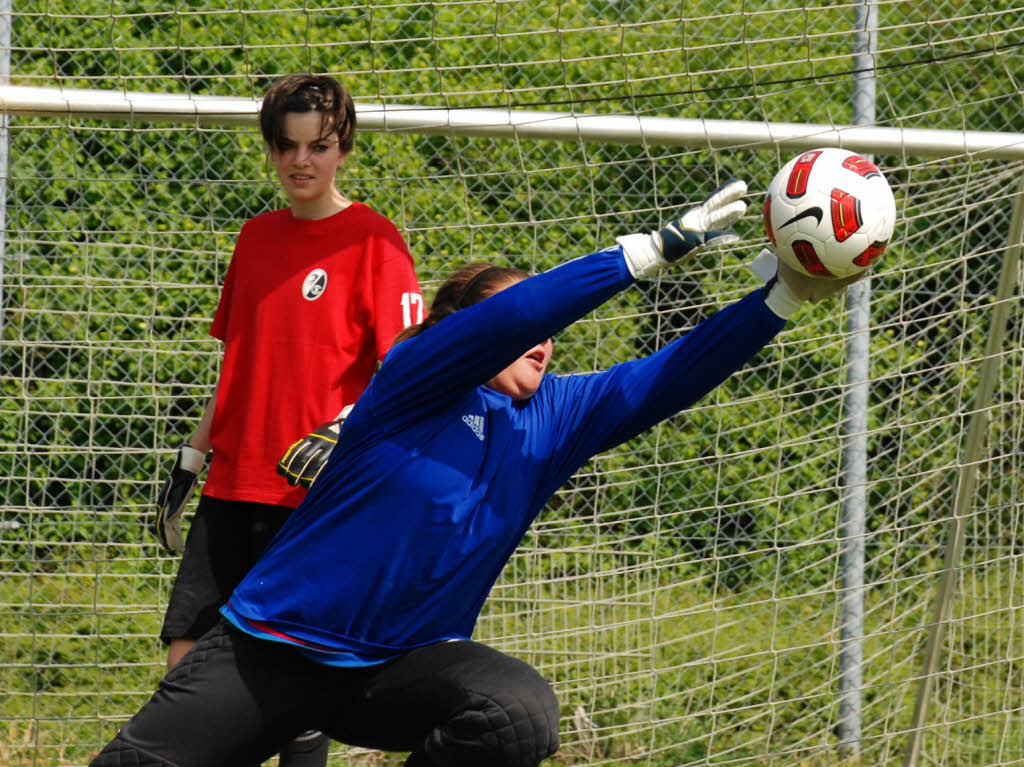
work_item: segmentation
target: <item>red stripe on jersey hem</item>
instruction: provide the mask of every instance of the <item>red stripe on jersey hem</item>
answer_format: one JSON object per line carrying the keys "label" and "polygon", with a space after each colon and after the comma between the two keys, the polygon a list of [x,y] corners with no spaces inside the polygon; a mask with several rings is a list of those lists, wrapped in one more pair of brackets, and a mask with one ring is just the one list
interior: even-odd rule
{"label": "red stripe on jersey hem", "polygon": [[292,643],[313,649],[321,652],[334,653],[338,652],[337,649],[305,640],[300,639],[275,629],[264,623],[246,618],[242,618],[248,625],[260,632],[283,640]]}

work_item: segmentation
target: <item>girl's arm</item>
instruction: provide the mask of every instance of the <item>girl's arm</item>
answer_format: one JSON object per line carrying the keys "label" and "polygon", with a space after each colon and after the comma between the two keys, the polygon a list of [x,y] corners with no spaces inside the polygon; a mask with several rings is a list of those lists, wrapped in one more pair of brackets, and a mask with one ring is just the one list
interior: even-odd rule
{"label": "girl's arm", "polygon": [[[729,228],[748,207],[742,200],[747,184],[731,178],[702,202],[684,212],[658,232],[621,238],[617,246],[567,263],[506,289],[472,307],[460,311],[422,333],[398,345],[388,356],[368,392],[380,414],[398,417],[411,405],[422,409],[456,401],[472,389],[488,381],[532,347],[546,340],[632,283],[637,277],[650,275],[669,263],[681,263],[706,249],[731,244],[739,239]],[[359,419],[358,405],[352,416]]]}
{"label": "girl's arm", "polygon": [[492,378],[530,349],[590,312],[635,281],[624,260],[621,246],[617,246],[572,261],[513,285],[479,303],[459,311],[419,334],[396,345],[388,355],[367,393],[371,395],[378,413],[401,419],[403,411],[445,406]]}
{"label": "girl's arm", "polygon": [[766,306],[762,290],[757,290],[704,320],[686,335],[649,356],[619,364],[601,373],[571,376],[555,381],[553,399],[573,406],[558,409],[560,415],[552,420],[552,429],[558,434],[552,446],[551,482],[557,486],[594,455],[624,442],[695,403],[749,361],[783,329],[786,322]]}

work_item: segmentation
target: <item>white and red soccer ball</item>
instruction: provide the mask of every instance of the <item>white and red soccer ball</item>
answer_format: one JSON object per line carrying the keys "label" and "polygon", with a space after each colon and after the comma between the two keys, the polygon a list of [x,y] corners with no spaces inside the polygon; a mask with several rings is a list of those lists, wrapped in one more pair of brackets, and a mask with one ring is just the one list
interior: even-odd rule
{"label": "white and red soccer ball", "polygon": [[894,231],[896,215],[894,196],[883,174],[871,161],[853,152],[836,148],[823,148],[808,151],[794,158],[781,168],[770,183],[763,211],[765,231],[778,257],[807,275],[828,279],[848,278],[867,268],[883,254]]}

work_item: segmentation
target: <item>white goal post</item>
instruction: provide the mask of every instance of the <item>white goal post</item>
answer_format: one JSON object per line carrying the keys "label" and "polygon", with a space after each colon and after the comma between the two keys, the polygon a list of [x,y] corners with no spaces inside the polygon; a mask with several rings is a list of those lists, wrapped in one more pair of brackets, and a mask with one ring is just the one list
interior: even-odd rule
{"label": "white goal post", "polygon": [[[675,118],[632,115],[583,114],[513,109],[446,109],[417,106],[356,103],[359,130],[405,132],[430,135],[635,144],[673,147],[783,150],[794,153],[819,147],[839,147],[862,153],[920,157],[977,157],[1010,161],[1024,159],[1024,134],[988,131],[826,125]],[[255,125],[260,104],[259,100],[192,95],[62,89],[0,85],[0,110],[10,115],[151,121],[201,125]]]}

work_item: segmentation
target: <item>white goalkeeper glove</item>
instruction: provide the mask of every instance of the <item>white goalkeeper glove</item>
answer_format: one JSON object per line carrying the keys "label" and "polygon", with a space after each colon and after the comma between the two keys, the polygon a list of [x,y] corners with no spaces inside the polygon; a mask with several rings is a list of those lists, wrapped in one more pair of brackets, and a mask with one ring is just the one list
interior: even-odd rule
{"label": "white goalkeeper glove", "polygon": [[337,419],[322,425],[308,435],[296,441],[288,448],[279,461],[276,468],[277,473],[285,478],[290,485],[309,489],[322,471],[339,436],[342,424],[353,407],[349,404],[341,412]]}
{"label": "white goalkeeper glove", "polygon": [[774,313],[787,320],[805,303],[816,303],[841,293],[850,285],[868,276],[869,270],[865,270],[852,276],[840,279],[831,279],[811,277],[800,272],[779,259],[772,250],[764,248],[748,267],[765,283],[765,302]]}
{"label": "white goalkeeper glove", "polygon": [[157,500],[157,515],[155,523],[155,535],[165,550],[172,554],[180,554],[185,549],[181,532],[181,516],[198,483],[197,478],[205,463],[206,454],[187,445],[183,445],[179,451],[170,475],[160,491]]}
{"label": "white goalkeeper glove", "polygon": [[668,263],[680,263],[708,249],[724,247],[739,242],[739,236],[729,229],[746,211],[747,205],[742,199],[747,190],[746,182],[731,178],[720,186],[698,206],[686,210],[659,231],[648,234],[633,234],[616,238],[623,248],[628,268],[635,279],[640,279],[652,276]]}

